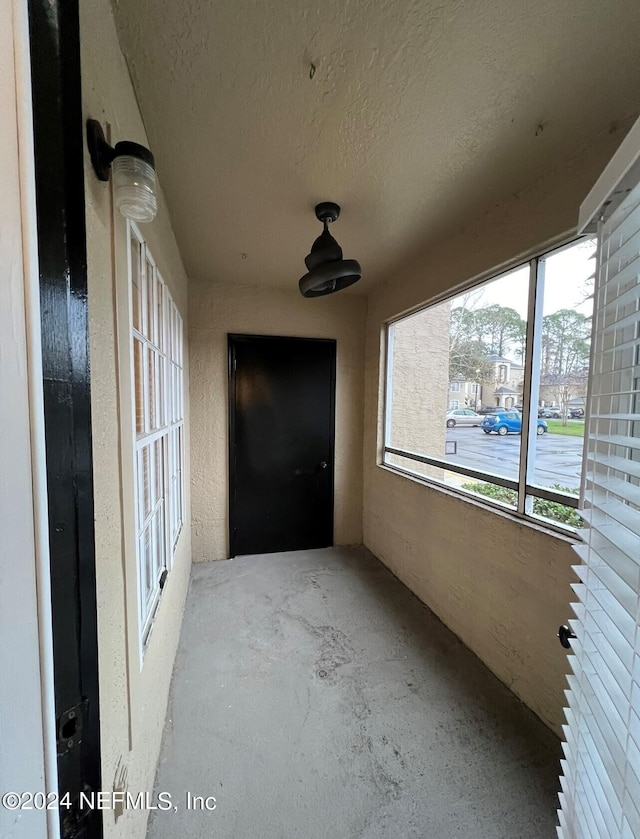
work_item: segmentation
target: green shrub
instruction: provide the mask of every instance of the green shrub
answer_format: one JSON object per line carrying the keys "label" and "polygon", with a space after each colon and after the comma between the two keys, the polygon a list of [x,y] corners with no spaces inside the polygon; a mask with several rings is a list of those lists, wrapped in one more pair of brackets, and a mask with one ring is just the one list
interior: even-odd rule
{"label": "green shrub", "polygon": [[483,495],[492,499],[515,507],[517,504],[517,491],[496,485],[479,483],[462,484],[462,488],[472,493]]}
{"label": "green shrub", "polygon": [[[579,530],[583,525],[582,520],[576,509],[557,502],[548,501],[541,498],[535,498],[533,502],[533,510],[534,514]],[[495,485],[480,483],[468,483],[462,485],[462,488],[470,492],[487,497],[514,507],[517,505],[518,491]],[[565,487],[555,483],[551,488],[561,492],[577,494],[579,489]]]}

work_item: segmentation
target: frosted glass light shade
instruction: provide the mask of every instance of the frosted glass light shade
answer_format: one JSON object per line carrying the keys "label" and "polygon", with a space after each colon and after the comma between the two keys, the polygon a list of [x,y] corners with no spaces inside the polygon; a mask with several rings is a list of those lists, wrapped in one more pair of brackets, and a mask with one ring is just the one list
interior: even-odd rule
{"label": "frosted glass light shade", "polygon": [[112,166],[115,202],[118,209],[123,216],[138,222],[149,222],[153,220],[157,212],[156,183],[156,174],[153,166],[139,157],[128,155],[118,155],[113,159]]}

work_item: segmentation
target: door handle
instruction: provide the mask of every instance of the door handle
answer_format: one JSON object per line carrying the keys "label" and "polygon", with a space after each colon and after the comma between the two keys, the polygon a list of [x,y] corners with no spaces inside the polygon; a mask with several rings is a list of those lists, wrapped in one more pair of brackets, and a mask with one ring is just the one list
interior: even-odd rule
{"label": "door handle", "polygon": [[328,468],[328,463],[324,460],[319,463],[319,467],[322,471],[323,470]]}

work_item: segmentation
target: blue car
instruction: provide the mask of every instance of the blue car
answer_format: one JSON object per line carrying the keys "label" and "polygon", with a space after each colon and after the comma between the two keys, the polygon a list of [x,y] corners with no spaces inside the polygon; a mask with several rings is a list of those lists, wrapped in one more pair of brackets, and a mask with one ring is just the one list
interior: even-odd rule
{"label": "blue car", "polygon": [[[522,426],[521,414],[516,411],[504,411],[485,416],[480,425],[484,432],[488,434],[495,432],[502,436],[508,433],[520,433]],[[542,420],[538,418],[536,431],[537,435],[541,435],[547,432],[548,428],[547,424]]]}

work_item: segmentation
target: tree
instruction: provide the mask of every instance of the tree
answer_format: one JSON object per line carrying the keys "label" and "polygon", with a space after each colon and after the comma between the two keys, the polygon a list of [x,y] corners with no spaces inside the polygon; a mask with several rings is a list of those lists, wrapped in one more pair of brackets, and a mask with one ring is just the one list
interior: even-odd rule
{"label": "tree", "polygon": [[485,347],[480,341],[458,341],[450,345],[449,364],[449,375],[450,381],[460,381],[485,383],[494,377],[494,364],[487,359]]}
{"label": "tree", "polygon": [[542,333],[542,348],[541,371],[543,375],[563,376],[581,371],[588,366],[589,352],[589,340],[591,328],[591,319],[576,311],[569,309],[562,309],[543,318]]}
{"label": "tree", "polygon": [[585,396],[589,367],[589,340],[591,328],[591,318],[568,308],[543,317],[541,372],[540,382],[541,392],[549,394],[560,405],[564,426],[567,422],[569,401],[575,396]]}
{"label": "tree", "polygon": [[515,309],[497,304],[487,306],[473,310],[464,305],[453,309],[451,313],[451,344],[474,344],[483,347],[484,355],[493,354],[501,355],[511,352],[521,355],[526,334],[526,323]]}
{"label": "tree", "polygon": [[588,367],[582,371],[563,374],[547,374],[541,377],[541,391],[552,396],[554,402],[559,403],[562,420],[562,424],[566,427],[569,410],[569,402],[576,396],[585,396],[588,378]]}
{"label": "tree", "polygon": [[474,381],[475,371],[483,368],[485,361],[485,351],[484,346],[475,336],[475,312],[463,305],[455,308],[451,311],[449,344],[449,381]]}
{"label": "tree", "polygon": [[451,310],[450,327],[450,345],[454,347],[459,344],[470,343],[477,341],[475,333],[475,321],[476,313],[464,306],[460,306]]}
{"label": "tree", "polygon": [[519,344],[526,333],[526,324],[515,309],[493,304],[475,311],[475,325],[477,338],[482,341],[489,352],[498,355],[503,356],[510,351],[514,343]]}
{"label": "tree", "polygon": [[450,381],[462,381],[486,384],[495,383],[495,363],[489,359],[490,354],[503,355],[513,351],[521,356],[526,332],[526,324],[514,309],[494,304],[476,309],[472,308],[475,301],[464,298],[463,305],[452,309],[450,324]]}

